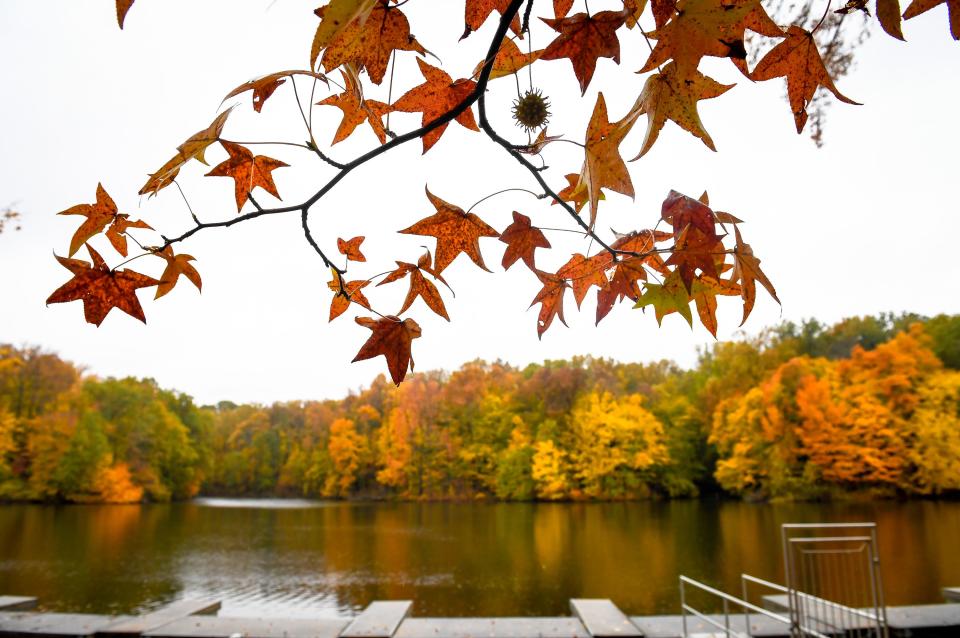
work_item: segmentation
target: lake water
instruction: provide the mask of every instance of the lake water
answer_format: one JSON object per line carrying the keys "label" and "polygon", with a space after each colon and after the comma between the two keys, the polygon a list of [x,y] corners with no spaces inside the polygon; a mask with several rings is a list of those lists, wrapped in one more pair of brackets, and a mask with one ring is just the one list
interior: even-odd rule
{"label": "lake water", "polygon": [[569,597],[608,597],[629,614],[679,613],[677,577],[682,573],[737,593],[741,571],[782,583],[779,525],[784,522],[877,521],[885,591],[889,605],[940,602],[940,586],[960,586],[960,502],[886,502],[824,505],[805,504],[761,505],[729,501],[692,501],[578,504],[480,503],[328,503],[307,501],[202,499],[191,503],[132,506],[0,506],[0,594],[37,595],[44,609],[107,613],[143,612],[180,597],[212,596],[223,600],[222,615],[351,616],[376,599],[414,599],[414,615],[567,615]]}

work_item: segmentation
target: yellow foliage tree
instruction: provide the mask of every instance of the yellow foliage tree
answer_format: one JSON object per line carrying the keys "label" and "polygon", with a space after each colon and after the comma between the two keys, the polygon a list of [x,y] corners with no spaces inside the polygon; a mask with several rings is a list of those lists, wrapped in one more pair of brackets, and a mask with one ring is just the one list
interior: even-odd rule
{"label": "yellow foliage tree", "polygon": [[568,462],[566,453],[557,447],[552,440],[545,440],[536,442],[532,463],[532,477],[535,483],[537,496],[542,499],[549,500],[560,500],[566,498],[570,495],[570,485],[567,469]]}
{"label": "yellow foliage tree", "polygon": [[908,425],[912,443],[907,459],[914,469],[912,480],[914,491],[925,494],[935,494],[950,490],[960,490],[960,371],[944,371],[933,375],[918,390],[919,402]]}
{"label": "yellow foliage tree", "polygon": [[637,393],[615,398],[611,393],[592,391],[579,400],[571,415],[571,424],[575,441],[571,455],[574,474],[581,483],[585,496],[597,498],[618,498],[633,495],[640,489],[645,488],[645,481],[653,477],[654,470],[670,461],[662,425],[654,415],[643,407],[643,397]]}
{"label": "yellow foliage tree", "polygon": [[364,437],[357,433],[354,421],[349,419],[339,418],[331,423],[328,450],[333,470],[328,474],[323,495],[341,497],[347,496],[358,479],[361,468],[366,464],[369,451],[367,441]]}

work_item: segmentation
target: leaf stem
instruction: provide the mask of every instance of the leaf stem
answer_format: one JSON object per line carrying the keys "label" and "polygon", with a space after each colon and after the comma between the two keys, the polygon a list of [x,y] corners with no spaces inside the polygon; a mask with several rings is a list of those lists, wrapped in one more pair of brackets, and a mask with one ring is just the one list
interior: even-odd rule
{"label": "leaf stem", "polygon": [[469,207],[466,212],[469,213],[479,204],[495,196],[509,192],[525,192],[539,199],[547,198],[547,195],[543,193],[536,193],[528,189],[522,188],[506,188],[490,194],[482,198]]}

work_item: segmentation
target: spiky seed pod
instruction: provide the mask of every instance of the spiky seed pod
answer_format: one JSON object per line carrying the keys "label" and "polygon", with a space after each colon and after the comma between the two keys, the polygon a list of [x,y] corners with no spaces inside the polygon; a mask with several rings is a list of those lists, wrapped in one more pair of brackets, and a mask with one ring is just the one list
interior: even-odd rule
{"label": "spiky seed pod", "polygon": [[550,105],[539,90],[528,90],[522,97],[514,101],[512,110],[514,118],[519,126],[530,132],[542,128],[547,124],[550,114],[549,109]]}

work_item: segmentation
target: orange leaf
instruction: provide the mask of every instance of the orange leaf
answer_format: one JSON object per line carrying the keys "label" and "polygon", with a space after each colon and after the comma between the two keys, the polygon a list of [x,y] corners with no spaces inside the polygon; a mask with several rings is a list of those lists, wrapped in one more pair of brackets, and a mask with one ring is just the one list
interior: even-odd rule
{"label": "orange leaf", "polygon": [[[658,41],[640,72],[652,71],[672,58],[676,62],[680,77],[686,78],[694,73],[702,56],[729,57],[743,73],[747,75],[744,31],[748,29],[769,37],[782,37],[783,32],[771,19],[758,0],[735,0],[720,2],[716,0],[680,0],[676,5],[676,14],[667,22],[647,35]],[[655,17],[659,14],[655,4]]]}
{"label": "orange leaf", "polygon": [[129,228],[153,229],[147,223],[141,220],[129,221],[129,216],[125,214],[116,214],[112,223],[107,229],[106,236],[117,252],[126,258],[128,253],[127,248],[126,233]]}
{"label": "orange leaf", "polygon": [[279,195],[272,177],[272,171],[277,168],[289,166],[285,163],[265,156],[254,156],[250,150],[240,145],[221,140],[221,144],[228,153],[230,157],[210,171],[206,176],[225,176],[233,178],[235,182],[235,196],[239,212],[253,189],[260,186],[279,200]]}
{"label": "orange leaf", "polygon": [[392,380],[397,386],[404,378],[408,368],[412,370],[414,365],[411,353],[412,340],[421,336],[422,332],[417,322],[409,318],[401,321],[398,317],[388,316],[380,319],[362,317],[356,318],[357,323],[372,330],[372,333],[353,360],[353,362],[369,359],[382,355],[386,358]]}
{"label": "orange leaf", "polygon": [[329,46],[348,29],[356,25],[363,26],[378,0],[330,0],[328,4],[315,12],[321,19],[315,34],[311,49],[311,68],[315,67],[320,52]]}
{"label": "orange leaf", "polygon": [[461,253],[465,253],[481,268],[488,271],[480,252],[479,241],[480,237],[499,237],[499,233],[474,214],[464,212],[461,208],[448,203],[426,190],[426,194],[436,209],[436,213],[399,232],[405,234],[432,236],[437,239],[437,246],[435,251],[434,272],[440,273]]}
{"label": "orange leaf", "polygon": [[948,11],[951,34],[954,40],[960,40],[960,0],[913,0],[903,14],[903,19],[910,19],[927,11],[941,4],[946,4]]}
{"label": "orange leaf", "polygon": [[306,75],[321,81],[330,86],[326,76],[320,73],[306,70],[288,70],[269,74],[247,82],[235,88],[224,97],[224,101],[247,91],[253,91],[252,102],[255,112],[260,113],[264,104],[281,85],[285,82],[288,77],[292,79],[294,75]]}
{"label": "orange leaf", "polygon": [[98,184],[96,194],[96,202],[92,204],[79,204],[57,214],[62,215],[81,215],[87,218],[75,232],[71,240],[69,256],[72,257],[89,239],[103,231],[104,227],[109,223],[114,220],[118,210],[116,204],[102,186]]}
{"label": "orange leaf", "polygon": [[654,20],[655,28],[659,29],[671,19],[676,13],[676,9],[677,3],[673,0],[651,0],[650,5]]}
{"label": "orange leaf", "polygon": [[697,104],[699,100],[718,97],[734,86],[721,84],[695,70],[690,77],[682,78],[678,75],[676,63],[672,62],[664,67],[661,73],[653,74],[647,79],[640,96],[624,120],[631,121],[643,114],[647,114],[647,129],[640,152],[634,159],[638,159],[648,152],[656,140],[661,129],[668,119],[672,120],[681,127],[699,138],[712,150],[716,151],[713,141],[703,126],[697,110]]}
{"label": "orange leaf", "polygon": [[613,277],[604,285],[600,287],[597,298],[596,325],[608,314],[615,304],[625,298],[629,298],[635,301],[639,299],[641,293],[637,282],[641,280],[646,281],[647,276],[644,266],[646,259],[639,257],[632,257],[619,260],[616,264]]}
{"label": "orange leaf", "polygon": [[560,19],[566,17],[573,5],[573,0],[553,0],[555,18]]}
{"label": "orange leaf", "polygon": [[116,0],[116,7],[117,19],[119,27],[123,29],[125,18],[128,12],[136,0]]}
{"label": "orange leaf", "polygon": [[[560,199],[573,205],[576,212],[579,212],[589,200],[589,196],[585,183],[581,182],[579,174],[568,174],[564,177],[568,180],[568,185],[563,189],[557,193]],[[605,200],[605,195],[601,192],[599,196],[599,201]],[[550,203],[554,205],[558,202],[554,201]]]}
{"label": "orange leaf", "polygon": [[360,262],[364,262],[367,260],[360,250],[360,246],[366,237],[363,236],[358,236],[346,241],[339,238],[337,240],[337,244],[339,252],[347,257],[348,260]]}
{"label": "orange leaf", "polygon": [[603,57],[611,58],[619,65],[620,44],[615,31],[624,24],[625,16],[624,12],[602,11],[591,16],[585,13],[581,13],[568,17],[553,19],[541,19],[560,34],[548,45],[540,59],[554,60],[568,57],[573,65],[574,73],[579,81],[583,95],[594,73],[598,58]]}
{"label": "orange leaf", "polygon": [[[884,31],[893,37],[902,41],[904,40],[902,30],[900,4],[898,0],[877,0],[876,5],[876,14],[879,22]],[[960,16],[960,8],[957,9],[956,14]]]}
{"label": "orange leaf", "polygon": [[724,279],[717,280],[707,277],[698,277],[693,283],[691,290],[691,295],[696,306],[699,318],[706,329],[716,338],[718,325],[716,315],[717,302],[716,295],[741,296],[741,287],[735,283]]}
{"label": "orange leaf", "polygon": [[759,281],[778,304],[781,303],[772,284],[760,268],[760,260],[754,256],[752,249],[749,245],[743,242],[739,229],[735,227],[736,246],[734,252],[734,267],[732,279],[740,282],[741,294],[744,304],[744,312],[741,326],[745,322],[754,307],[756,295],[756,282]]}
{"label": "orange leaf", "polygon": [[554,274],[541,271],[534,271],[544,286],[531,303],[531,307],[537,303],[541,304],[538,319],[537,328],[538,338],[542,338],[542,336],[552,323],[556,316],[566,326],[563,314],[563,297],[565,290],[569,288],[564,278]]}
{"label": "orange leaf", "polygon": [[585,143],[585,159],[580,178],[580,184],[585,185],[590,206],[590,228],[594,226],[599,202],[601,198],[600,188],[608,188],[633,198],[634,194],[631,178],[619,151],[619,146],[632,126],[632,122],[614,124],[609,122],[603,94],[599,93],[592,117],[588,125]]}
{"label": "orange leaf", "polygon": [[61,303],[79,300],[83,302],[85,318],[87,322],[99,326],[112,308],[117,308],[145,323],[144,313],[135,293],[137,289],[157,285],[161,282],[148,276],[129,270],[113,271],[109,269],[100,255],[88,244],[88,248],[93,264],[80,260],[56,256],[57,260],[66,268],[73,273],[74,277],[51,294],[46,303]]}
{"label": "orange leaf", "polygon": [[323,66],[328,72],[344,64],[354,64],[358,71],[365,68],[371,81],[379,85],[384,78],[389,62],[394,51],[413,51],[423,56],[427,52],[410,33],[410,25],[405,15],[399,8],[389,6],[385,0],[379,0],[376,4],[365,21],[355,21],[347,26],[341,33],[331,40],[324,53],[321,62]]}
{"label": "orange leaf", "polygon": [[[422,112],[422,124],[425,125],[445,114],[466,99],[474,90],[476,83],[471,80],[459,79],[454,82],[446,72],[417,58],[418,64],[426,82],[413,88],[398,99],[393,105],[394,111],[413,112]],[[447,122],[422,137],[424,154],[437,142],[447,127]],[[467,109],[454,119],[463,126],[474,131],[480,131],[471,109]]]}
{"label": "orange leaf", "polygon": [[206,165],[204,154],[206,149],[218,140],[233,106],[218,115],[207,128],[194,134],[178,147],[178,153],[153,174],[139,191],[140,195],[148,194],[155,195],[162,189],[170,185],[177,176],[181,167],[191,159],[196,159]]}
{"label": "orange leaf", "polygon": [[166,260],[167,264],[161,276],[155,298],[158,299],[171,291],[178,281],[180,276],[184,276],[200,290],[202,290],[202,282],[199,273],[190,262],[195,258],[187,254],[174,255],[172,248],[168,246],[162,250],[153,253]]}
{"label": "orange leaf", "polygon": [[433,312],[449,321],[450,320],[441,297],[435,285],[424,277],[422,272],[426,272],[446,284],[445,279],[431,268],[431,258],[428,251],[418,261],[416,265],[405,262],[396,261],[398,268],[390,273],[377,286],[391,283],[409,275],[410,285],[408,293],[398,314],[405,312],[419,296]]}
{"label": "orange leaf", "polygon": [[328,322],[333,320],[345,312],[349,307],[351,303],[355,303],[365,308],[370,309],[370,302],[360,290],[370,284],[370,280],[357,280],[344,282],[340,274],[335,271],[333,272],[334,278],[328,284],[328,288],[336,293],[331,302],[329,314]]}
{"label": "orange leaf", "polygon": [[535,251],[537,247],[550,248],[550,244],[540,229],[531,225],[530,218],[514,210],[512,224],[506,228],[500,236],[500,240],[508,245],[502,259],[502,264],[505,270],[509,269],[518,259],[522,259],[527,266],[533,271],[537,271],[535,264]]}
{"label": "orange leaf", "polygon": [[838,91],[825,67],[811,33],[797,26],[789,26],[786,38],[764,56],[750,75],[752,79],[761,81],[783,76],[787,79],[789,103],[793,113],[798,133],[802,131],[807,119],[806,108],[812,99],[817,88],[822,85],[829,90],[840,100],[849,104],[858,104]]}
{"label": "orange leaf", "polygon": [[[489,78],[491,80],[515,74],[521,69],[533,63],[541,57],[543,50],[528,52],[522,52],[513,40],[506,38],[502,43],[494,59]],[[485,62],[480,62],[474,70],[474,77],[479,76]]]}
{"label": "orange leaf", "polygon": [[318,102],[317,105],[328,105],[338,107],[343,113],[343,118],[335,134],[332,144],[336,144],[345,139],[364,121],[368,122],[381,143],[386,142],[386,130],[382,121],[383,116],[391,110],[390,106],[382,102],[371,100],[364,100],[359,87],[349,73],[342,73],[345,84],[345,91],[340,94],[328,97]]}
{"label": "orange leaf", "polygon": [[579,253],[575,253],[568,262],[557,271],[557,275],[570,281],[577,306],[579,309],[591,286],[604,287],[608,282],[605,272],[609,263],[609,255],[598,255],[588,258]]}
{"label": "orange leaf", "polygon": [[[502,15],[508,8],[511,0],[466,0],[465,7],[465,30],[460,39],[464,39],[472,32],[480,28],[484,22],[488,19],[492,12],[496,11]],[[519,35],[521,27],[518,16],[514,16],[510,26],[514,33]]]}

